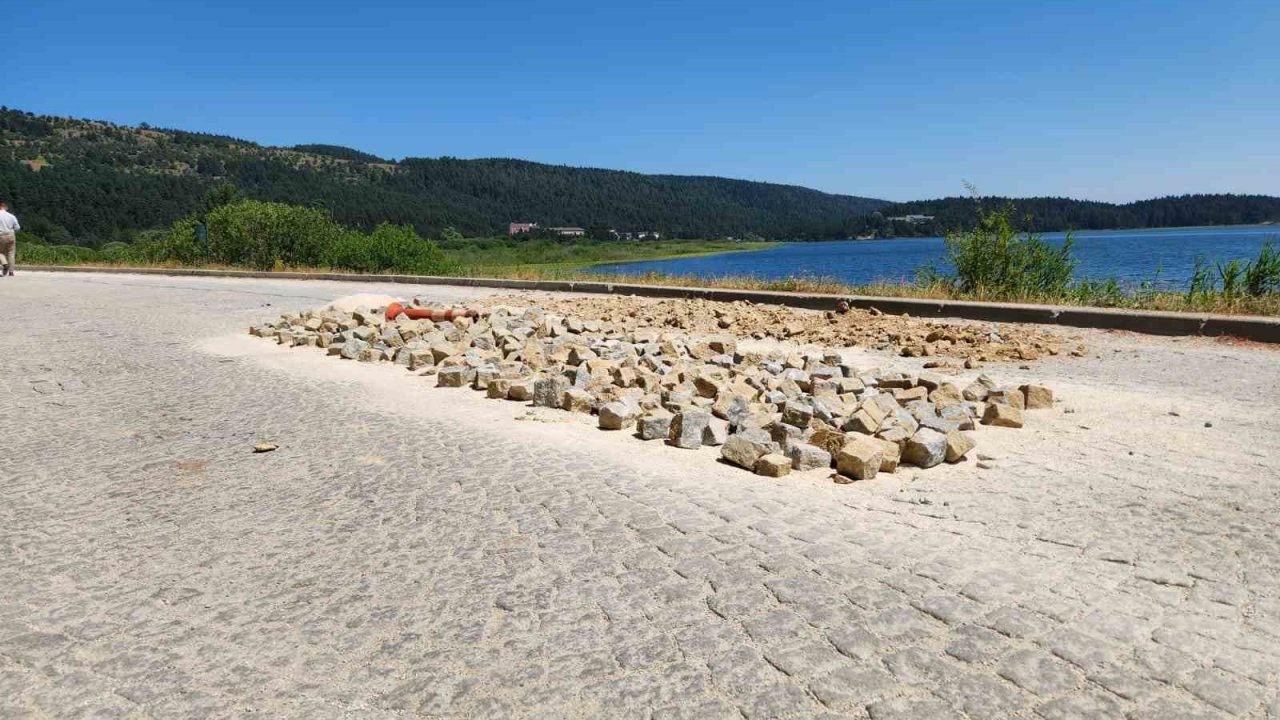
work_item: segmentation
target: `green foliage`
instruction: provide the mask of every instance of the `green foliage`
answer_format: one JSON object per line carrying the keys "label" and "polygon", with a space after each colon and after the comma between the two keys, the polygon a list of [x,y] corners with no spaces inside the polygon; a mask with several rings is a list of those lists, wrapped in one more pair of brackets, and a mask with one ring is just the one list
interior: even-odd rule
{"label": "green foliage", "polygon": [[430,275],[444,273],[450,269],[442,253],[436,244],[419,236],[412,228],[382,223],[369,236],[353,230],[346,231],[326,249],[324,265],[331,267],[363,272],[375,273],[393,271],[401,273]]}
{"label": "green foliage", "polygon": [[41,216],[30,218],[22,218],[23,233],[29,238],[37,238],[44,242],[52,244],[70,244],[72,240],[71,234],[63,227]]}
{"label": "green foliage", "polygon": [[[887,205],[879,209],[881,216],[876,223],[872,215],[853,229],[878,232],[884,238],[887,228],[898,236],[933,236],[945,234],[948,230],[972,228],[978,226],[983,203],[999,205],[1014,204],[1028,216],[1023,226],[1029,232],[1046,232],[1070,229],[1088,230],[1251,224],[1280,220],[1280,197],[1256,195],[1210,194],[1190,194],[1119,204],[1054,197],[1009,198],[997,197],[953,197]],[[888,222],[886,218],[911,214],[933,216],[935,220],[921,223]]]}
{"label": "green foliage", "polygon": [[[341,226],[325,210],[247,200],[215,208],[207,214],[209,253],[207,260],[215,263],[267,269],[290,267],[329,267],[370,273],[392,271],[419,274],[441,273],[449,269],[437,244],[420,237],[412,228],[383,223],[367,234]],[[204,250],[194,238],[197,218],[193,216],[176,223],[166,237],[152,250],[166,260],[189,264],[200,260]]]}
{"label": "green foliage", "polygon": [[1259,296],[1271,293],[1280,292],[1280,252],[1276,248],[1272,241],[1268,240],[1261,249],[1258,257],[1245,267],[1243,280],[1245,292],[1252,296]]}
{"label": "green foliage", "polygon": [[104,245],[98,249],[98,259],[102,262],[109,264],[125,264],[133,260],[135,249],[141,247],[142,243],[137,243],[131,244],[120,242],[112,242]]}
{"label": "green foliage", "polygon": [[1062,246],[1054,246],[1037,235],[1017,232],[1012,223],[1013,206],[1006,205],[1000,211],[981,212],[977,228],[949,234],[946,239],[949,261],[954,274],[947,274],[932,268],[926,271],[926,279],[943,281],[960,293],[1006,298],[1066,295],[1071,286],[1076,263],[1071,253],[1072,239],[1069,234]]}
{"label": "green foliage", "polygon": [[202,215],[208,213],[217,208],[236,203],[243,198],[238,188],[232,183],[224,181],[209,187],[202,196],[196,212]]}
{"label": "green foliage", "polygon": [[495,270],[519,268],[541,270],[553,267],[568,270],[603,263],[658,259],[681,256],[760,249],[762,245],[720,241],[696,240],[672,240],[633,242],[598,242],[583,238],[566,239],[530,238],[523,235],[519,238],[500,237],[467,239],[441,243],[441,247],[453,266],[463,273],[492,274]]}
{"label": "green foliage", "polygon": [[1244,268],[1239,259],[1233,259],[1226,263],[1218,262],[1216,266],[1221,287],[1220,291],[1229,301],[1239,296],[1243,287]]}
{"label": "green foliage", "polygon": [[[800,240],[842,238],[872,234],[882,237],[933,235],[977,227],[979,206],[974,198],[949,198],[897,204],[875,199],[828,194],[800,187],[708,177],[657,175],[549,165],[510,159],[413,158],[393,162],[334,144],[269,147],[228,136],[38,115],[0,107],[0,194],[10,199],[32,232],[53,242],[92,245],[123,238],[128,231],[165,227],[188,215],[245,198],[296,205],[327,207],[338,222],[367,231],[383,221],[412,226],[423,236],[440,237],[447,226],[474,237],[503,233],[508,222],[528,220],[547,226],[574,225],[593,229],[595,237],[608,238],[607,229],[660,231],[664,237],[753,237]],[[1029,231],[1245,223],[1280,220],[1280,198],[1254,195],[1186,195],[1119,205],[1057,198],[1019,199],[1019,208],[1032,216]],[[236,189],[238,196],[210,198],[206,193],[219,182]],[[936,215],[935,221],[915,223],[890,218],[910,214]]]}
{"label": "green foliage", "polygon": [[612,228],[602,225],[594,225],[585,228],[587,237],[593,240],[600,241],[611,241],[617,239],[617,234]]}
{"label": "green foliage", "polygon": [[49,245],[28,243],[20,241],[17,246],[16,261],[20,264],[40,264],[71,265],[94,261],[98,254],[93,249],[76,246],[64,245]]}
{"label": "green foliage", "polygon": [[1230,303],[1246,297],[1258,298],[1280,293],[1280,254],[1273,241],[1267,240],[1261,249],[1257,258],[1250,260],[1233,259],[1227,262],[1218,262],[1211,268],[1202,256],[1197,258],[1186,297],[1188,303],[1204,306],[1215,303],[1220,298]]}
{"label": "green foliage", "polygon": [[[344,229],[334,222],[328,211],[273,203],[246,200],[216,208],[207,214],[209,257],[213,262],[235,265],[247,265],[263,270],[287,266],[315,267],[321,264],[324,251],[342,237]],[[190,235],[194,238],[194,227]]]}
{"label": "green foliage", "polygon": [[[149,128],[144,129],[0,109],[0,193],[12,198],[26,225],[42,216],[66,229],[66,241],[88,244],[114,239],[118,230],[164,227],[192,213],[209,209],[205,192],[217,182],[232,184],[245,199],[329,208],[338,222],[368,231],[383,221],[414,227],[421,235],[438,237],[446,226],[476,237],[504,232],[510,221],[533,220],[547,226],[598,226],[626,231],[655,230],[674,237],[743,236],[750,232],[781,238],[837,237],[845,220],[884,205],[884,201],[828,194],[799,187],[707,177],[663,176],[495,159],[418,158],[391,163],[366,153],[331,145],[304,145],[291,148],[266,147],[226,136]],[[48,162],[36,172],[22,162]]]}
{"label": "green foliage", "polygon": [[324,144],[300,144],[292,147],[291,149],[299,152],[326,156],[349,161],[372,163],[386,163],[386,160],[375,155],[343,146]]}
{"label": "green foliage", "polygon": [[1069,286],[1060,299],[1085,304],[1107,307],[1123,306],[1130,296],[1115,278],[1111,278],[1104,281],[1081,281]]}
{"label": "green foliage", "polygon": [[137,257],[149,263],[174,262],[185,265],[201,264],[209,260],[205,248],[197,244],[195,239],[196,227],[199,221],[198,217],[192,216],[176,221],[167,233],[156,241],[135,244],[134,251]]}
{"label": "green foliage", "polygon": [[1216,285],[1211,272],[1203,256],[1197,256],[1187,294],[1187,302],[1191,304],[1214,295]]}
{"label": "green foliage", "polygon": [[[86,263],[199,266],[210,263],[259,269],[281,269],[289,267],[325,267],[371,273],[394,271],[415,274],[445,274],[453,269],[437,244],[419,236],[412,228],[383,223],[367,234],[337,224],[325,210],[244,200],[215,208],[203,217],[193,215],[175,222],[167,231],[144,233],[132,244],[117,242],[107,243],[98,250],[74,246],[53,246],[27,242],[25,236],[19,245],[23,262],[37,264],[73,264]],[[201,219],[208,223],[208,253],[196,237],[196,228]]]}

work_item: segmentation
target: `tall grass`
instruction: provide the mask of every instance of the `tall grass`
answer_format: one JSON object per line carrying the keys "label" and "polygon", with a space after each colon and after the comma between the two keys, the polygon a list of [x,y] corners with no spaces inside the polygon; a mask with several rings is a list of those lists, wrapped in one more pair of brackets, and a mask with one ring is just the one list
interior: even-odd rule
{"label": "tall grass", "polygon": [[1271,241],[1267,241],[1263,246],[1258,257],[1247,265],[1244,271],[1244,284],[1246,293],[1252,296],[1259,296],[1271,293],[1280,292],[1280,253]]}
{"label": "tall grass", "polygon": [[1255,260],[1234,259],[1209,265],[1203,257],[1198,258],[1186,294],[1161,289],[1158,267],[1154,277],[1133,288],[1121,286],[1114,278],[1102,281],[1073,279],[1078,262],[1072,254],[1073,238],[1069,233],[1062,245],[1054,245],[1035,234],[1016,231],[1012,218],[1013,207],[1007,206],[993,212],[979,208],[979,222],[973,230],[949,234],[946,239],[948,269],[940,269],[936,264],[922,269],[912,289],[928,296],[942,295],[954,299],[1055,303],[1092,306],[1280,314],[1280,253],[1271,241],[1266,242]]}
{"label": "tall grass", "polygon": [[1268,240],[1261,249],[1257,258],[1250,260],[1233,259],[1227,262],[1218,262],[1211,266],[1201,257],[1197,258],[1186,296],[1187,303],[1192,306],[1217,306],[1224,303],[1229,306],[1280,295],[1280,253],[1273,242]]}

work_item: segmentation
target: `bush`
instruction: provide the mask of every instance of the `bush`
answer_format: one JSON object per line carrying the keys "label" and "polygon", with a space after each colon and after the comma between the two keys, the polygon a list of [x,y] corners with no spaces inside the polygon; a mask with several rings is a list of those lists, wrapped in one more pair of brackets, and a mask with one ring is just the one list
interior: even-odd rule
{"label": "bush", "polygon": [[134,245],[134,256],[143,262],[156,263],[174,262],[186,265],[198,264],[207,260],[204,248],[197,245],[194,236],[197,221],[195,217],[188,217],[174,223],[169,232],[158,240],[150,242],[139,242]]}
{"label": "bush", "polygon": [[418,274],[435,274],[443,272],[448,268],[443,254],[435,243],[422,238],[410,227],[381,223],[369,236],[355,231],[346,231],[326,248],[324,264],[331,267],[373,273],[395,270],[403,273]]}
{"label": "bush", "polygon": [[437,245],[420,237],[412,228],[383,223],[369,235],[338,225],[326,210],[247,200],[213,208],[204,216],[207,227],[207,248],[195,238],[200,216],[192,216],[176,222],[162,237],[141,239],[127,251],[115,249],[106,257],[113,262],[172,263],[195,265],[210,262],[233,266],[248,266],[265,270],[289,267],[329,267],[365,272],[395,271],[424,274],[445,272],[449,264]]}
{"label": "bush", "polygon": [[1056,246],[1043,240],[1039,235],[1019,232],[1013,228],[1011,205],[989,213],[980,209],[979,223],[973,230],[948,234],[946,241],[949,261],[953,269],[953,274],[942,273],[932,268],[923,273],[925,280],[941,282],[958,292],[999,298],[1062,297],[1070,292],[1076,261],[1071,254],[1073,240],[1069,234],[1062,246]]}
{"label": "bush", "polygon": [[[319,266],[326,248],[338,241],[346,231],[334,221],[327,210],[246,200],[214,208],[207,215],[209,257],[211,261],[233,265],[247,265],[263,270],[287,266]],[[201,253],[194,240],[195,218],[190,218],[175,224],[171,239],[173,250],[185,255],[185,246]],[[189,259],[174,257],[184,262]]]}

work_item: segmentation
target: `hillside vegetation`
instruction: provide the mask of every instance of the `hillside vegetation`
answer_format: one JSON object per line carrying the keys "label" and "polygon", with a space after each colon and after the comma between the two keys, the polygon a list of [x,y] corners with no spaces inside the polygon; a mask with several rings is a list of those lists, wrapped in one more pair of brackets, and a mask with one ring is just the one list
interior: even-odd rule
{"label": "hillside vegetation", "polygon": [[934,216],[933,222],[915,223],[893,223],[894,228],[902,235],[936,236],[959,229],[972,229],[980,225],[980,205],[988,208],[1016,207],[1016,224],[1022,229],[1034,232],[1047,232],[1063,230],[1090,230],[1251,224],[1280,221],[1280,196],[1217,194],[1189,194],[1118,204],[1049,197],[1016,198],[994,197],[954,197],[889,205],[878,211],[884,217],[914,215]]}
{"label": "hillside vegetation", "polygon": [[424,236],[437,237],[449,226],[471,237],[504,234],[509,221],[534,221],[546,226],[612,227],[622,230],[658,230],[668,237],[764,236],[769,237],[827,237],[836,234],[844,221],[884,205],[885,201],[824,193],[800,187],[709,177],[658,175],[549,165],[510,159],[409,158],[392,163],[366,153],[334,145],[301,145],[288,148],[271,147],[228,136],[33,115],[14,110],[0,110],[0,195],[10,198],[21,211],[25,227],[50,242],[91,244],[132,238],[135,231],[166,226],[197,209],[207,189],[229,181],[245,196],[260,200],[328,208],[338,221],[367,231],[382,222],[411,226]]}
{"label": "hillside vegetation", "polygon": [[[426,238],[503,236],[510,221],[528,221],[548,225],[660,231],[664,237],[706,238],[743,237],[795,240],[935,235],[978,227],[981,208],[972,196],[901,203],[821,192],[801,187],[712,177],[661,175],[550,165],[512,159],[409,158],[393,161],[339,145],[317,144],[274,147],[223,135],[46,116],[0,107],[0,196],[13,202],[31,239],[96,247],[112,241],[132,242],[141,231],[163,228],[206,207],[210,189],[232,186],[240,198],[327,209],[336,221],[368,233],[383,222],[411,228]],[[982,198],[989,208],[1011,202],[1018,210],[1017,226],[1032,231],[1214,225],[1280,221],[1280,198],[1256,195],[1189,195],[1118,204],[1058,198]],[[906,214],[935,216],[925,223],[892,219]]]}
{"label": "hillside vegetation", "polygon": [[412,227],[380,223],[370,233],[339,224],[328,210],[236,198],[233,194],[211,194],[199,212],[176,221],[169,229],[143,231],[132,243],[110,242],[95,248],[72,245],[52,245],[29,241],[19,243],[18,257],[21,264],[249,268],[259,270],[326,269],[374,273],[477,275],[576,272],[593,263],[624,261],[763,249],[769,244],[702,240],[662,240],[640,243],[601,242],[585,238],[558,240],[538,238],[449,238],[439,242],[419,236]]}

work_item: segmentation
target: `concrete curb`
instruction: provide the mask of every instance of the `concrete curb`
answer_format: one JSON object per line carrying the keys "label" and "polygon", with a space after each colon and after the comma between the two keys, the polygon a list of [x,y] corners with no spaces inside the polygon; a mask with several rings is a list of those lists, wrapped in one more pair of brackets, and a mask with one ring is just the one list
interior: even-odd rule
{"label": "concrete curb", "polygon": [[402,275],[377,275],[324,272],[283,272],[181,268],[131,268],[72,266],[24,266],[25,271],[95,273],[333,281],[462,286],[564,292],[635,295],[644,297],[697,298],[727,302],[742,301],[817,310],[834,310],[839,300],[845,300],[855,307],[924,318],[954,318],[994,322],[1048,324],[1083,328],[1123,330],[1145,334],[1185,336],[1231,336],[1260,342],[1280,343],[1280,318],[1129,310],[1104,308],[821,294],[617,283]]}

